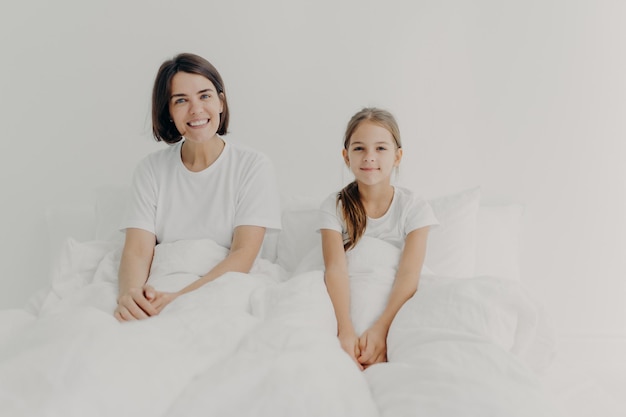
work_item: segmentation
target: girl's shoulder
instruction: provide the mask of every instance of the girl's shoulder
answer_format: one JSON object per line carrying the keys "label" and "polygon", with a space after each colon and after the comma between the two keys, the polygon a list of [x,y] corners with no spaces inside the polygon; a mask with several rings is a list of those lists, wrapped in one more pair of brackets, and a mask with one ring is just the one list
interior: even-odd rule
{"label": "girl's shoulder", "polygon": [[403,187],[395,186],[394,205],[400,210],[404,212],[427,212],[432,211],[429,201],[421,195],[407,188]]}
{"label": "girl's shoulder", "polygon": [[320,205],[321,210],[333,211],[337,208],[337,204],[341,204],[337,199],[338,192],[336,191],[331,193],[330,193],[327,197],[323,199]]}
{"label": "girl's shoulder", "polygon": [[394,186],[395,190],[394,198],[403,203],[413,202],[420,203],[428,203],[423,197],[416,193],[412,190],[405,187],[399,186]]}

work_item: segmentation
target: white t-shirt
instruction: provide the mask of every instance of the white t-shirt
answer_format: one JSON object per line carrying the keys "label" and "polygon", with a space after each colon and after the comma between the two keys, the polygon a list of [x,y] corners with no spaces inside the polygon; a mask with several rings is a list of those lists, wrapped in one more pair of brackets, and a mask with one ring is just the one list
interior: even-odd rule
{"label": "white t-shirt", "polygon": [[[424,199],[415,195],[411,190],[398,186],[394,186],[394,194],[390,206],[384,215],[376,219],[368,217],[364,236],[382,239],[402,250],[407,235],[414,230],[427,226],[433,226],[439,224],[429,203]],[[323,229],[335,230],[342,233],[344,243],[348,241],[347,228],[343,217],[341,201],[337,205],[337,192],[328,196],[321,204],[318,230]]]}
{"label": "white t-shirt", "polygon": [[268,157],[253,149],[226,141],[224,149],[216,161],[203,171],[197,172],[189,171],[184,165],[181,158],[183,140],[165,149],[154,152],[143,159],[135,170],[127,216],[122,228],[140,228],[155,234],[157,243],[171,242],[186,239],[201,239],[210,238],[222,246],[230,248],[235,226],[250,225],[276,229],[281,228],[280,199],[273,166]]}

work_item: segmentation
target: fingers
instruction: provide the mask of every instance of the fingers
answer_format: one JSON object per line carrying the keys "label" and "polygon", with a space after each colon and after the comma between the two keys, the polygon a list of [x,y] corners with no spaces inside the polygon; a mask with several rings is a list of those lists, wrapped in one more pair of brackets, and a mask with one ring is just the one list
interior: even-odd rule
{"label": "fingers", "polygon": [[355,336],[350,334],[350,335],[339,335],[341,349],[342,348],[354,362],[360,370],[363,370],[363,366],[357,359],[360,354],[360,350],[358,340]]}
{"label": "fingers", "polygon": [[360,355],[360,350],[358,342],[359,341],[355,342],[354,350],[354,354],[352,355],[350,355],[360,370],[362,370],[364,369],[362,364],[358,359]]}
{"label": "fingers", "polygon": [[370,334],[366,333],[359,338],[359,344],[361,347],[361,354],[356,358],[363,366],[365,370],[370,366],[375,364],[388,361],[387,360],[386,344],[384,340],[379,340],[374,333]]}
{"label": "fingers", "polygon": [[356,357],[358,358],[359,363],[364,364],[369,363],[372,356],[375,352],[375,348],[372,344],[368,344],[367,334],[366,334],[359,338],[360,355]]}
{"label": "fingers", "polygon": [[[133,300],[136,306],[138,306],[142,311],[149,316],[157,315],[159,313],[158,309],[153,306],[149,299],[145,298],[142,291],[142,294],[133,297]],[[153,288],[152,293],[153,298],[156,296]]]}
{"label": "fingers", "polygon": [[149,285],[145,285],[143,289],[143,292],[146,299],[150,301],[153,301],[156,296],[156,291],[153,287]]}
{"label": "fingers", "polygon": [[114,317],[120,322],[124,321],[124,320],[118,308],[116,308],[116,310],[114,312]]}
{"label": "fingers", "polygon": [[118,304],[117,311],[120,317],[124,321],[135,320],[140,319],[144,319],[150,317],[146,313],[133,302],[123,303]]}
{"label": "fingers", "polygon": [[149,301],[151,305],[155,308],[158,314],[177,297],[175,293],[171,293],[154,291],[154,297]]}
{"label": "fingers", "polygon": [[[113,315],[120,321],[124,321],[140,319],[144,319],[158,314],[159,310],[144,296],[144,289],[134,289],[121,296],[118,300],[118,305]],[[145,289],[152,298],[156,297],[156,291],[151,287]]]}
{"label": "fingers", "polygon": [[360,352],[364,352],[367,348],[367,334],[365,334],[358,338],[358,344],[359,350]]}

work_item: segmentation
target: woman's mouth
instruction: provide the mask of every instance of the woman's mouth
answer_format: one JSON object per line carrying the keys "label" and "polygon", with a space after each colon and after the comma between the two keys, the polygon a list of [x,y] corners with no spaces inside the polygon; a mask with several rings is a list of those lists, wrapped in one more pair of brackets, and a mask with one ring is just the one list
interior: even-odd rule
{"label": "woman's mouth", "polygon": [[199,127],[208,124],[210,119],[201,119],[203,120],[198,120],[192,121],[187,123],[188,126],[193,127]]}

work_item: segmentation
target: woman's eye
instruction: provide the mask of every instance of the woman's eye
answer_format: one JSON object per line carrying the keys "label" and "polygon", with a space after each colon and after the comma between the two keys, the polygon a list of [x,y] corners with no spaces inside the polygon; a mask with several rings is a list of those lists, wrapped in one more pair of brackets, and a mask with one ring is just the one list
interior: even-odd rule
{"label": "woman's eye", "polygon": [[354,146],[353,151],[360,151],[364,149],[361,147],[355,147]]}
{"label": "woman's eye", "polygon": [[174,103],[175,104],[180,104],[185,102],[186,100],[183,98],[179,98],[175,100]]}
{"label": "woman's eye", "polygon": [[382,147],[378,147],[377,150],[381,151],[385,151],[386,149],[387,148],[380,146]]}
{"label": "woman's eye", "polygon": [[203,94],[202,96],[201,94],[201,99],[209,99],[210,97],[210,95],[208,94]]}

